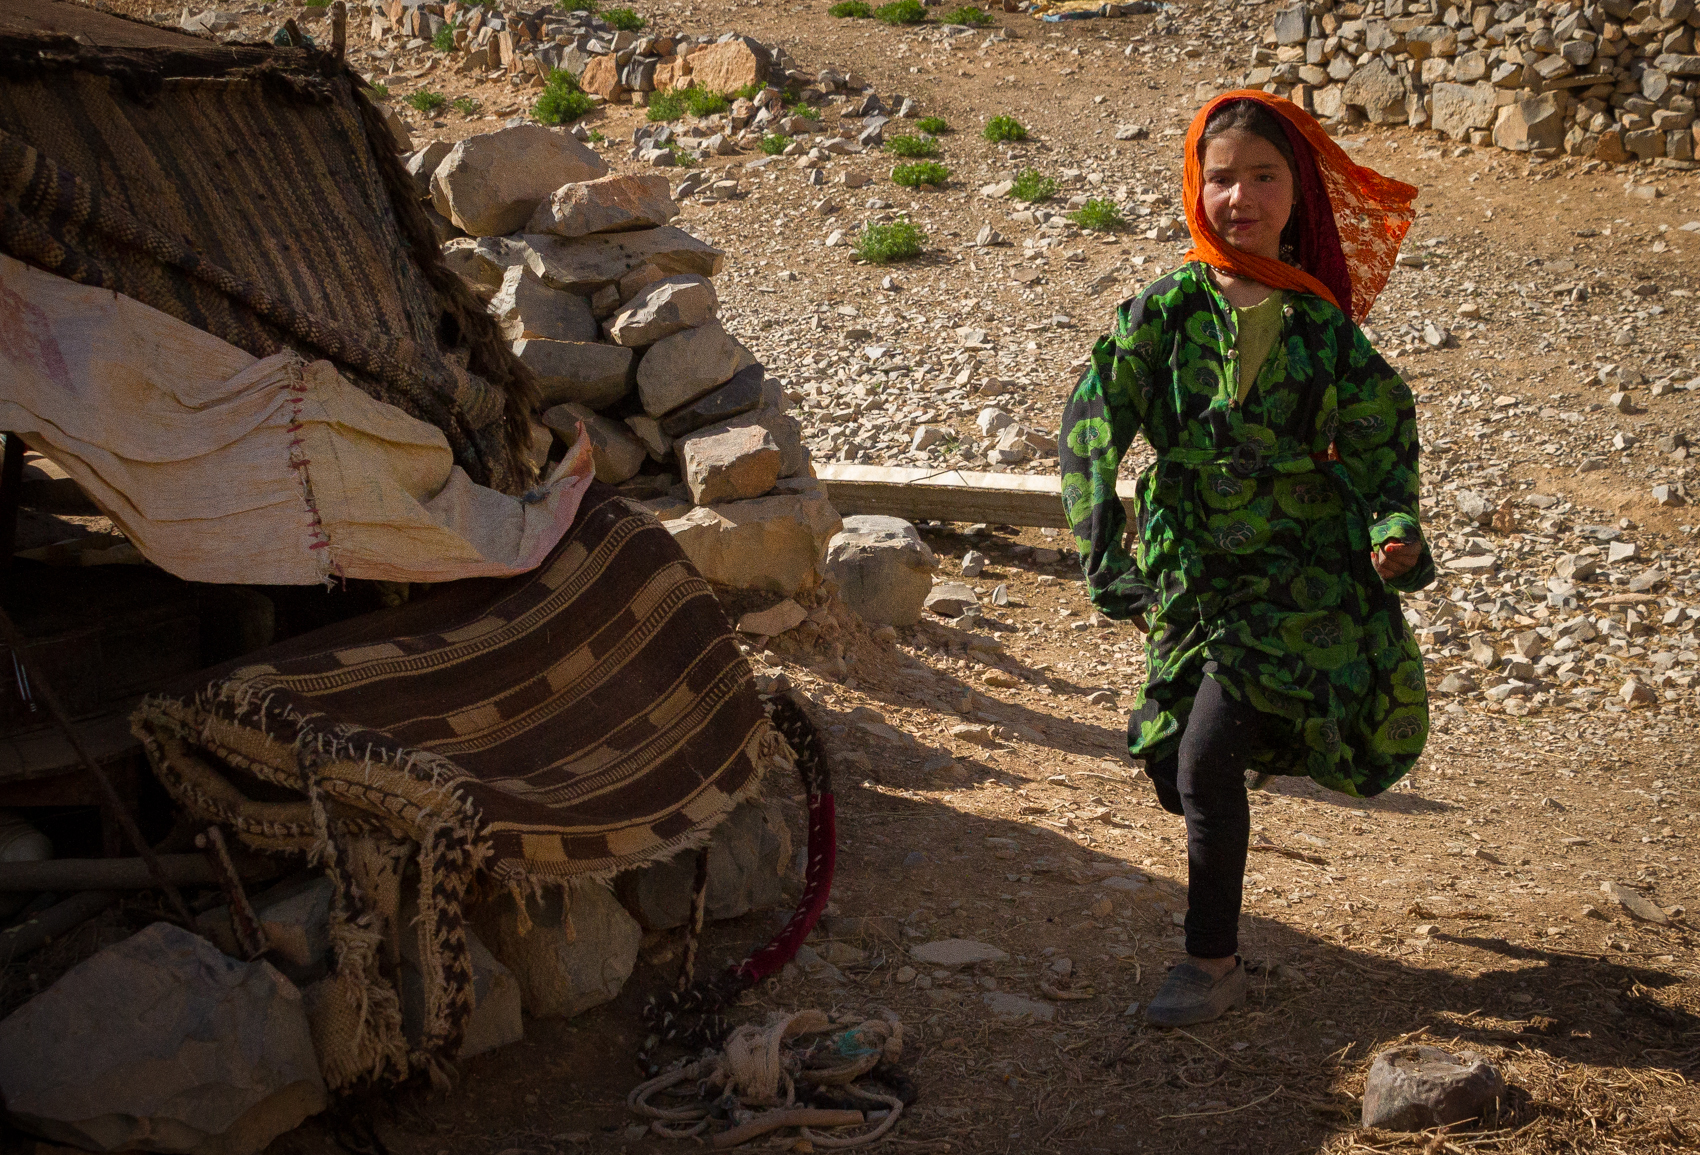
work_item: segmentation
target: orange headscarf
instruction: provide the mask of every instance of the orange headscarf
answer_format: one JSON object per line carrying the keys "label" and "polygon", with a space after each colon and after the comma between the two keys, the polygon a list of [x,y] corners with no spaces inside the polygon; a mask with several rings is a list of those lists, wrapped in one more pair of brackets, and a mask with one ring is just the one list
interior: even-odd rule
{"label": "orange headscarf", "polygon": [[[1186,138],[1183,189],[1186,218],[1194,245],[1185,257],[1276,288],[1314,293],[1337,306],[1361,323],[1391,274],[1401,243],[1415,215],[1413,205],[1418,189],[1355,164],[1313,118],[1290,100],[1259,90],[1243,89],[1225,93],[1206,104],[1193,119]],[[1310,242],[1301,256],[1302,268],[1232,248],[1210,227],[1203,208],[1200,140],[1209,117],[1224,104],[1242,100],[1258,101],[1281,119],[1299,166],[1301,201],[1294,211],[1306,214]],[[1329,213],[1314,200],[1325,198]]]}

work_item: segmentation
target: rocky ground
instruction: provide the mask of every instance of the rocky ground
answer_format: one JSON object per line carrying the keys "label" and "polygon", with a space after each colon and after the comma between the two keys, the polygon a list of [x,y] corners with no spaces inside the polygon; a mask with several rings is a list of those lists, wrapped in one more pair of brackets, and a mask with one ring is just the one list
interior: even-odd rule
{"label": "rocky ground", "polygon": [[[1256,796],[1243,951],[1256,977],[1245,1009],[1194,1031],[1153,1032],[1136,1015],[1179,951],[1184,834],[1126,762],[1122,727],[1143,669],[1139,634],[1092,618],[1064,537],[994,526],[923,526],[951,577],[971,549],[985,556],[974,585],[1005,600],[968,624],[935,623],[883,637],[851,621],[807,646],[784,635],[755,660],[808,693],[837,753],[842,846],[832,917],[796,967],[749,1008],[895,1009],[912,1032],[909,1068],[923,1095],[897,1133],[904,1149],[991,1151],[1678,1151],[1700,1144],[1700,971],[1693,934],[1699,578],[1694,506],[1700,487],[1683,438],[1698,437],[1693,281],[1700,201],[1692,174],[1519,156],[1400,127],[1342,133],[1354,158],[1422,188],[1418,220],[1368,328],[1420,397],[1427,524],[1445,576],[1408,603],[1431,666],[1435,733],[1417,771],[1385,796],[1361,802],[1287,780]],[[1043,441],[1113,305],[1180,260],[1185,241],[1163,238],[1178,195],[1181,135],[1199,100],[1239,78],[1274,9],[1251,3],[1179,6],[1175,15],[1047,24],[1013,13],[969,34],[828,18],[826,3],[638,4],[657,29],[739,33],[786,49],[802,68],[849,69],[953,125],[940,141],[952,180],[936,192],[894,187],[882,152],[830,156],[819,186],[790,158],[751,168],[752,152],[703,162],[740,185],[737,197],[687,202],[682,226],[728,250],[721,315],[792,392],[817,459],[990,468],[980,413],[1000,408]],[[674,973],[674,942],[658,938],[621,1000],[569,1022],[532,1022],[526,1042],[471,1061],[452,1095],[392,1103],[377,1119],[394,1152],[641,1151],[673,1146],[632,1130],[623,1095],[638,1081],[636,1006]],[[1452,1140],[1358,1130],[1357,1100],[1371,1053],[1416,1037],[1492,1058],[1513,1088],[1499,1118]],[[477,116],[413,123],[417,139],[459,139],[529,105],[530,93],[505,83],[449,75],[421,51],[381,72],[396,97],[423,83],[481,101]],[[1050,213],[1078,193],[1122,201],[1132,227],[1103,234],[1011,215],[1028,207],[981,191],[1031,166],[1060,182]],[[911,218],[930,238],[920,259],[884,267],[857,262],[846,243],[864,223]],[[636,170],[627,145],[645,110],[623,106],[588,118],[614,171]],[[952,937],[998,946],[1004,958],[955,970],[917,962],[912,947]],[[714,929],[708,959],[732,958],[776,925],[755,916]],[[1032,134],[1022,145],[989,145],[979,131],[990,115],[1014,115]],[[329,1150],[328,1125],[316,1121],[273,1146],[280,1153]],[[1039,456],[1006,468],[1046,472],[1055,459]],[[948,434],[913,451],[916,427]]]}

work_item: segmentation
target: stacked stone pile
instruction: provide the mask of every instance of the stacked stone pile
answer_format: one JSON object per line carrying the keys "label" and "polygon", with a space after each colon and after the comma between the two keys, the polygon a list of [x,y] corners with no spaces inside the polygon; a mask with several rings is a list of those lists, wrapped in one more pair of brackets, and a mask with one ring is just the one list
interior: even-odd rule
{"label": "stacked stone pile", "polygon": [[1279,9],[1261,47],[1256,48],[1246,83],[1289,96],[1325,119],[1432,127],[1456,140],[1549,156],[1564,154],[1609,162],[1656,161],[1666,167],[1691,168],[1695,162],[1696,85],[1700,80],[1700,54],[1694,46],[1700,11],[1693,0],[1563,0],[1370,0],[1366,2],[1311,0]]}
{"label": "stacked stone pile", "polygon": [[660,515],[706,578],[727,585],[790,595],[815,586],[823,574],[825,545],[840,523],[812,473],[799,422],[786,411],[792,401],[718,318],[719,302],[711,279],[724,265],[723,252],[666,223],[678,213],[664,176],[611,174],[601,157],[567,133],[531,123],[419,150],[407,162],[450,237],[444,257],[485,299],[517,356],[536,374],[545,400],[534,430],[538,464],[559,459],[581,434],[589,439],[598,480],[623,487]]}

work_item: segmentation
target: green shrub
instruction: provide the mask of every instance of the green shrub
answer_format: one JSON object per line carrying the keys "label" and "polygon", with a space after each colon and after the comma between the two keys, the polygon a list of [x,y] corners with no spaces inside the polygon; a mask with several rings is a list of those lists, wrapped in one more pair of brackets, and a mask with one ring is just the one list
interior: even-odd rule
{"label": "green shrub", "polygon": [[685,114],[685,104],[681,91],[656,91],[651,93],[647,111],[647,119],[651,122],[661,122],[677,120]]}
{"label": "green shrub", "polygon": [[875,14],[871,6],[863,0],[842,0],[827,9],[830,16],[838,18],[869,18]]}
{"label": "green shrub", "polygon": [[924,185],[941,186],[949,179],[950,171],[945,165],[932,161],[921,161],[915,163],[900,165],[893,168],[891,175],[893,182],[901,186],[918,188]]}
{"label": "green shrub", "polygon": [[679,142],[670,140],[663,146],[673,154],[677,166],[686,168],[693,167],[697,161],[691,156]]}
{"label": "green shrub", "polygon": [[921,254],[927,235],[917,226],[906,218],[887,224],[867,224],[854,241],[854,254],[864,260],[879,264],[912,258]]}
{"label": "green shrub", "polygon": [[1106,232],[1113,231],[1124,226],[1125,222],[1114,202],[1108,199],[1091,198],[1081,208],[1066,215],[1079,227]]}
{"label": "green shrub", "polygon": [[475,115],[481,108],[480,102],[475,98],[468,96],[462,96],[457,98],[452,102],[452,106],[455,110],[468,117]]}
{"label": "green shrub", "polygon": [[768,133],[761,139],[761,151],[767,155],[780,155],[791,142],[792,138],[782,133]]}
{"label": "green shrub", "polygon": [[570,123],[588,114],[595,106],[591,97],[583,91],[578,81],[571,73],[553,68],[546,79],[545,88],[533,107],[532,114],[540,123],[555,125]]}
{"label": "green shrub", "polygon": [[324,8],[329,6],[330,0],[304,0],[305,7],[314,8]]}
{"label": "green shrub", "polygon": [[436,51],[445,53],[455,51],[454,30],[452,26],[445,24],[432,37],[432,46]]}
{"label": "green shrub", "polygon": [[622,7],[608,10],[603,16],[604,21],[614,30],[635,32],[645,28],[646,21],[630,8]]}
{"label": "green shrub", "polygon": [[[598,0],[556,0],[555,7],[557,11],[566,12],[583,12],[594,15],[599,9]],[[490,0],[484,0],[487,4]]]}
{"label": "green shrub", "polygon": [[922,132],[931,135],[939,135],[951,131],[949,124],[942,118],[933,116],[919,118],[916,122],[916,127]]}
{"label": "green shrub", "polygon": [[587,134],[590,143],[595,144],[603,143],[607,139],[603,134],[596,130],[592,129]]}
{"label": "green shrub", "polygon": [[432,116],[448,104],[447,98],[441,93],[428,90],[419,90],[408,96],[407,101],[410,106],[419,111]]}
{"label": "green shrub", "polygon": [[1027,137],[1027,129],[1012,117],[1000,115],[992,117],[986,124],[983,134],[985,139],[995,143],[1024,141]]}
{"label": "green shrub", "polygon": [[685,108],[694,116],[705,117],[726,111],[731,104],[724,94],[709,91],[693,84],[681,93]]}
{"label": "green shrub", "polygon": [[1056,180],[1044,176],[1036,169],[1029,168],[1019,172],[1012,185],[1011,194],[1017,199],[1031,203],[1042,201],[1054,196],[1057,190]]}
{"label": "green shrub", "polygon": [[980,8],[969,5],[965,5],[956,9],[943,17],[944,23],[983,27],[993,23],[993,19],[990,14]]}
{"label": "green shrub", "polygon": [[927,19],[926,6],[919,0],[896,0],[875,10],[873,14],[876,19],[891,25],[908,25],[922,23]]}
{"label": "green shrub", "polygon": [[752,82],[728,94],[729,98],[734,100],[739,99],[753,100],[765,89],[766,85],[760,82]]}
{"label": "green shrub", "polygon": [[937,142],[931,139],[909,135],[898,135],[886,140],[883,146],[885,150],[902,157],[913,158],[936,157],[940,150]]}
{"label": "green shrub", "polygon": [[368,86],[372,98],[380,101],[388,99],[390,94],[387,84],[379,83],[373,83]]}

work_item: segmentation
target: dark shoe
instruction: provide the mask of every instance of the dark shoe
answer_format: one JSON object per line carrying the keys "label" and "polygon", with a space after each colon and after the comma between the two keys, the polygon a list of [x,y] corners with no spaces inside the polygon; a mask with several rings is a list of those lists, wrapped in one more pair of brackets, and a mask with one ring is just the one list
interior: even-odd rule
{"label": "dark shoe", "polygon": [[1245,999],[1247,985],[1244,964],[1236,957],[1235,967],[1219,980],[1186,961],[1170,969],[1165,982],[1146,1009],[1146,1020],[1157,1026],[1186,1026],[1215,1019]]}

